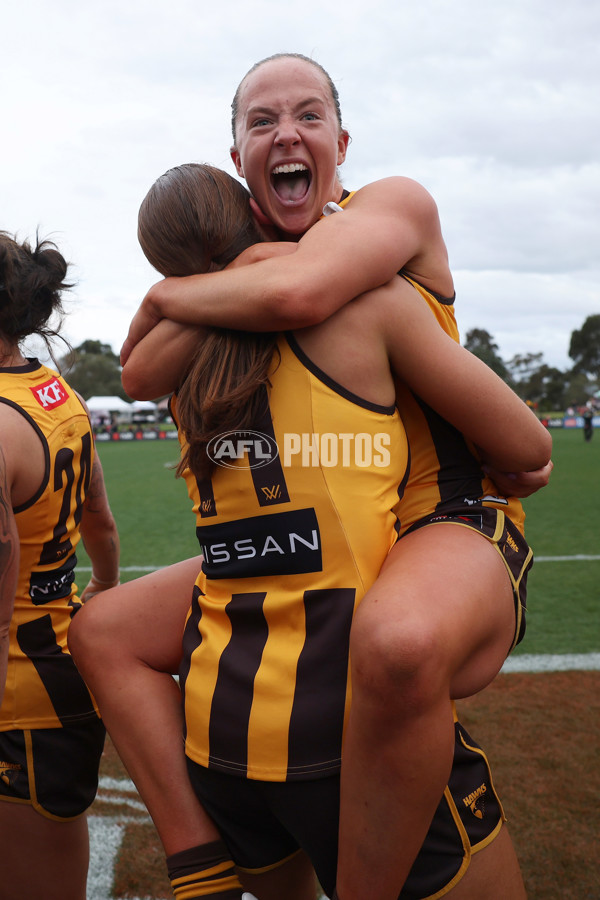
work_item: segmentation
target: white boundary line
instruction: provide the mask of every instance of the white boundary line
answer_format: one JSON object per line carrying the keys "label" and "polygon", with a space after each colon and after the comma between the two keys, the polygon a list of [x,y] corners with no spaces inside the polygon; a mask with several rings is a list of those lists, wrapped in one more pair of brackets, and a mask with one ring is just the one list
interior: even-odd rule
{"label": "white boundary line", "polygon": [[[88,878],[87,900],[124,900],[124,898],[115,898],[112,892],[113,874],[114,868],[125,832],[125,827],[130,821],[142,825],[151,824],[150,816],[130,816],[104,817],[91,814],[88,818],[90,841],[90,862]],[[578,654],[525,655],[511,657],[506,661],[502,669],[503,673],[600,670],[600,653]],[[99,799],[108,802],[122,803],[133,809],[144,810],[144,805],[132,797],[110,798],[102,796],[104,790],[114,790],[137,795],[135,787],[128,778],[117,779],[102,777],[99,784]],[[150,897],[130,898],[128,900],[154,900]]]}
{"label": "white boundary line", "polygon": [[[113,869],[121,846],[127,822],[151,825],[151,817],[105,817],[90,815],[88,819],[90,838],[90,863],[88,881],[87,900],[120,900],[112,894]],[[508,658],[501,669],[502,673],[531,673],[565,671],[592,671],[600,669],[600,653],[581,654],[524,654]],[[569,556],[535,556],[535,563],[581,561],[600,561],[600,555],[577,555]],[[119,779],[117,784],[111,779],[102,778],[100,782],[100,789],[116,789],[126,792],[135,792],[134,784],[126,779]],[[121,572],[152,572],[164,568],[160,566],[123,566]],[[133,799],[114,800],[142,810],[144,805]],[[91,567],[80,566],[77,570],[82,572],[91,571]],[[132,900],[153,900],[150,897],[129,899]]]}
{"label": "white boundary line", "polygon": [[534,564],[545,562],[595,561],[600,561],[600,555],[591,555],[579,554],[568,556],[569,555],[561,556],[536,556],[534,553]]}
{"label": "white boundary line", "polygon": [[526,654],[511,656],[505,662],[502,668],[501,673],[525,673],[571,671],[591,671],[600,669],[600,653],[587,653],[585,654]]}
{"label": "white boundary line", "polygon": [[125,831],[125,827],[128,822],[142,823],[145,821],[135,817],[104,817],[89,815],[88,820],[90,843],[90,858],[87,888],[87,900],[116,900],[112,891],[113,885],[114,866],[120,850]]}

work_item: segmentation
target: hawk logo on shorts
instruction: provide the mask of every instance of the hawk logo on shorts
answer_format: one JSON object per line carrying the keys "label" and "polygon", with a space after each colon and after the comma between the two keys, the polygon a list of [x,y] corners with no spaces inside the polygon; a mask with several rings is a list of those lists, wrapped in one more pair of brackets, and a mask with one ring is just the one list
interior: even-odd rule
{"label": "hawk logo on shorts", "polygon": [[476,790],[463,799],[465,806],[469,807],[474,816],[482,820],[484,816],[484,810],[485,802],[481,802],[482,809],[478,808],[478,803],[486,792],[487,788],[486,784],[484,783]]}
{"label": "hawk logo on shorts", "polygon": [[4,782],[6,785],[10,786],[17,774],[21,769],[20,765],[7,762],[0,760],[0,780]]}
{"label": "hawk logo on shorts", "polygon": [[511,549],[515,552],[519,552],[519,549],[516,543],[510,534],[506,533],[506,542]]}

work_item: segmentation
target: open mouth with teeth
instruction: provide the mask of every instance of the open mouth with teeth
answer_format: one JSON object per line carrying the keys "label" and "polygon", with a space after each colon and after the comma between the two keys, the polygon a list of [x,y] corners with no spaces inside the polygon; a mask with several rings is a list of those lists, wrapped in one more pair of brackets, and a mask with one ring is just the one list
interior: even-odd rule
{"label": "open mouth with teeth", "polygon": [[303,199],[308,192],[311,181],[311,174],[309,169],[304,164],[298,163],[292,163],[276,166],[271,173],[271,183],[279,199],[284,203],[297,202]]}

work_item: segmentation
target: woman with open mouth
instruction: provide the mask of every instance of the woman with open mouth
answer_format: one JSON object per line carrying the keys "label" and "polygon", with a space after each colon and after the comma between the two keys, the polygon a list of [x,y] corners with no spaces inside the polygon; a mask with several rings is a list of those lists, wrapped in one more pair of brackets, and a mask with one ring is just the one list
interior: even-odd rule
{"label": "woman with open mouth", "polygon": [[[532,473],[503,473],[484,463],[453,429],[407,388],[398,388],[397,403],[408,433],[412,457],[411,476],[399,508],[401,539],[387,558],[382,575],[361,603],[354,620],[351,639],[353,705],[344,741],[337,890],[340,900],[393,900],[406,880],[449,780],[453,779],[462,752],[453,717],[453,699],[471,695],[489,684],[524,631],[525,570],[513,572],[498,540],[514,545],[521,541],[524,515],[516,495],[525,496],[547,483],[552,463]],[[260,245],[250,249],[227,271],[161,281],[150,290],[132,324],[122,357],[126,361],[133,345],[162,317],[181,323],[279,332],[317,324],[362,292],[386,283],[398,272],[413,284],[447,333],[458,340],[453,304],[454,288],[435,203],[422,186],[404,177],[387,178],[348,194],[337,173],[346,156],[349,136],[342,125],[337,91],[324,69],[310,59],[287,53],[260,62],[243,78],[233,102],[234,145],[231,154],[238,174],[248,182],[258,222],[274,226],[280,239],[297,243],[295,252],[270,258],[270,249]],[[486,819],[476,791],[467,790],[457,865],[435,896],[452,891],[456,898],[519,898],[526,896],[507,828],[497,821],[489,832],[468,831]],[[160,395],[156,360],[139,377],[150,381],[136,388],[138,394]],[[500,522],[508,523],[509,534],[500,539]]]}

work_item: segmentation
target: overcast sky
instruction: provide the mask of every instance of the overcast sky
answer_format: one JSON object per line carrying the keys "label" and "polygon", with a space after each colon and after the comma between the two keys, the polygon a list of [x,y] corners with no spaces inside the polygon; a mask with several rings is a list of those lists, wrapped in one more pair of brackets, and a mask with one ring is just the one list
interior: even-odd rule
{"label": "overcast sky", "polygon": [[117,0],[29,0],[3,5],[0,81],[0,228],[23,237],[52,236],[73,264],[77,287],[70,300],[66,334],[75,345],[90,337],[110,344],[118,352],[137,304],[158,276],[145,261],[136,240],[137,210],[151,183],[170,166],[192,161],[208,162],[234,172],[230,159],[230,100],[240,79],[255,61],[278,51],[301,52],[324,64],[339,87],[344,121],[353,138],[341,176],[349,190],[385,175],[404,174],[422,182],[437,199],[457,289],[457,315],[463,336],[471,327],[489,330],[506,361],[518,354],[542,352],[547,364],[567,369],[570,334],[600,309],[600,7],[598,0],[419,0],[347,0],[342,4],[311,0],[291,5],[278,0]]}

